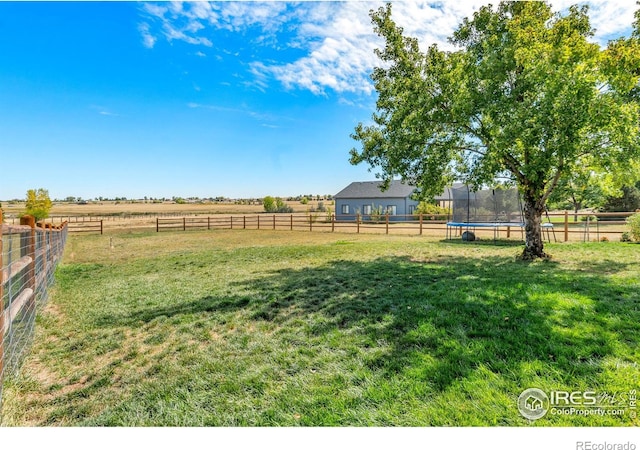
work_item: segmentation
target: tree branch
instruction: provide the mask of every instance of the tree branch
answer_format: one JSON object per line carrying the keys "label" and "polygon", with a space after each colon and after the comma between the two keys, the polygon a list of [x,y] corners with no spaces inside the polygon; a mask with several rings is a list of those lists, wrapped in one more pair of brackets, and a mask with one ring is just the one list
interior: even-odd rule
{"label": "tree branch", "polygon": [[560,178],[562,174],[564,167],[563,160],[560,160],[557,170],[549,185],[547,187],[540,201],[541,204],[539,206],[543,206],[557,185]]}

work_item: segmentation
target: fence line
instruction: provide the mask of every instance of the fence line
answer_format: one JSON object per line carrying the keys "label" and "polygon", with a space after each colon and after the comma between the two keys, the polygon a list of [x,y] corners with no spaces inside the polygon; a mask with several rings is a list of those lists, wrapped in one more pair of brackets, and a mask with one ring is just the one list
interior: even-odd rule
{"label": "fence line", "polygon": [[85,233],[89,232],[103,234],[104,228],[102,219],[97,220],[95,219],[91,219],[93,220],[70,222],[67,223],[69,233]]}
{"label": "fence line", "polygon": [[[399,234],[422,234],[436,231],[446,236],[447,215],[428,214],[410,215],[339,215],[323,213],[289,214],[268,214],[227,215],[156,218],[156,232],[222,229],[294,230],[340,232]],[[550,241],[559,241],[580,240],[585,241],[598,240],[607,236],[620,236],[624,231],[625,219],[635,213],[631,212],[601,213],[571,213],[565,211],[560,213],[550,213],[545,218],[544,237]],[[509,238],[514,237],[523,238],[523,230],[519,227],[505,225],[496,229],[498,236]],[[569,218],[580,217],[579,221],[571,221]],[[482,235],[483,229],[476,232]]]}
{"label": "fence line", "polygon": [[66,222],[58,226],[42,222],[36,224],[34,216],[23,216],[19,225],[4,224],[2,218],[2,210],[0,210],[0,386],[0,407],[2,402],[2,387],[4,379],[18,370],[24,352],[28,347],[33,337],[36,308],[48,301],[48,287],[53,283],[55,269],[64,249],[68,230]]}

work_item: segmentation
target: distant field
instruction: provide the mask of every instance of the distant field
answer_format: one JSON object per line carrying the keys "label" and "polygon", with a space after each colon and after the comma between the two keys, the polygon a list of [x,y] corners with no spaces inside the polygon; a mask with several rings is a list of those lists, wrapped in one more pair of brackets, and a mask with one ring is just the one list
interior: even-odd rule
{"label": "distant field", "polygon": [[[238,205],[230,203],[179,204],[175,203],[148,203],[114,202],[91,202],[85,205],[73,203],[55,203],[51,211],[51,216],[81,216],[90,215],[95,216],[145,214],[231,214],[249,214],[263,212],[264,208],[260,205]],[[306,206],[297,201],[285,202],[293,208],[295,212],[306,212],[311,207],[317,208],[318,201],[311,201]],[[24,204],[11,204],[3,201],[3,210],[10,215],[17,215],[24,211]],[[323,201],[326,207],[332,206],[332,201]]]}
{"label": "distant field", "polygon": [[550,414],[530,423],[517,411],[516,400],[524,389],[595,391],[620,404],[638,387],[640,352],[637,329],[640,318],[640,255],[638,245],[614,243],[552,244],[547,247],[555,260],[527,264],[514,260],[521,247],[507,242],[465,244],[424,237],[241,230],[70,236],[50,302],[38,319],[34,347],[19,377],[8,380],[4,390],[3,425],[242,426],[627,426],[640,424],[627,408],[622,416],[571,416]]}

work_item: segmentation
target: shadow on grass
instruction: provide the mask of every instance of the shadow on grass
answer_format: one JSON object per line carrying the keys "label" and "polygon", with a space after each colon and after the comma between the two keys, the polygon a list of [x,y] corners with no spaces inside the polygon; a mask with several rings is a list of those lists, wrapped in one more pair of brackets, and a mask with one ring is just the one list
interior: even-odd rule
{"label": "shadow on grass", "polygon": [[597,271],[568,270],[555,262],[520,263],[506,257],[461,258],[439,258],[420,262],[403,256],[364,261],[337,260],[318,267],[276,270],[247,282],[231,282],[231,286],[244,294],[235,296],[208,295],[197,300],[164,307],[143,308],[126,315],[101,317],[100,326],[134,326],[160,318],[191,314],[241,312],[251,320],[271,322],[286,327],[299,327],[301,322],[309,338],[319,340],[343,331],[356,336],[362,349],[380,346],[387,350],[367,362],[372,370],[390,377],[407,373],[440,391],[482,366],[515,379],[522,377],[522,363],[533,362],[554,367],[556,382],[576,386],[576,378],[591,380],[603,369],[598,362],[607,355],[615,355],[617,344],[635,342],[635,326],[640,318],[638,293],[633,286],[616,284]]}
{"label": "shadow on grass", "polygon": [[473,241],[463,241],[459,236],[452,239],[444,239],[440,240],[441,243],[448,244],[465,246],[469,246],[471,247],[476,246],[480,247],[484,246],[495,247],[511,247],[518,248],[516,247],[524,248],[524,241],[520,240],[508,239],[498,239],[494,240],[490,238],[485,237],[479,238]]}

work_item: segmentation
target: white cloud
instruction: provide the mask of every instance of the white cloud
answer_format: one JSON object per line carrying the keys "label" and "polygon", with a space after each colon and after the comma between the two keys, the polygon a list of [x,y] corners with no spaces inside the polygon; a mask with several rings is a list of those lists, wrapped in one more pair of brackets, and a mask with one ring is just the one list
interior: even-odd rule
{"label": "white cloud", "polygon": [[[382,1],[304,2],[293,4],[281,1],[251,2],[229,2],[203,2],[189,3],[175,2],[159,5],[145,3],[142,9],[148,21],[138,26],[145,46],[152,48],[159,37],[151,32],[150,21],[160,22],[160,33],[167,41],[178,40],[196,45],[213,46],[209,38],[217,28],[239,33],[258,28],[260,37],[252,45],[268,45],[300,49],[307,53],[294,61],[249,61],[249,70],[253,74],[256,88],[266,89],[271,78],[278,80],[286,87],[305,89],[317,94],[324,94],[328,90],[369,94],[373,89],[368,75],[379,62],[373,51],[383,43],[373,32],[368,11],[384,5]],[[436,2],[418,0],[393,2],[393,19],[405,29],[405,34],[418,38],[423,50],[434,43],[445,49],[451,49],[447,39],[457,27],[464,17],[469,17],[489,0],[442,1]],[[602,44],[609,36],[621,34],[629,30],[636,7],[635,2],[624,0],[590,0],[590,17],[596,32],[595,39]],[[577,0],[557,0],[552,2],[555,10],[564,11]]]}
{"label": "white cloud", "polygon": [[120,117],[120,114],[115,113],[110,111],[109,109],[99,105],[90,105],[90,109],[96,111],[99,115],[115,117]]}
{"label": "white cloud", "polygon": [[146,23],[141,23],[138,28],[142,38],[143,44],[146,48],[153,48],[157,39],[150,33],[149,29],[149,25]]}

